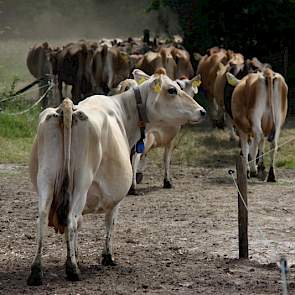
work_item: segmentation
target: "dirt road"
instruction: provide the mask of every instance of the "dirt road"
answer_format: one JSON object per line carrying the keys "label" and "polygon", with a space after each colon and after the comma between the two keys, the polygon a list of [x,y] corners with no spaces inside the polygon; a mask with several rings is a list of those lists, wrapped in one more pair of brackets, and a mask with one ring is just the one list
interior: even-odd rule
{"label": "dirt road", "polygon": [[21,166],[1,166],[0,181],[0,294],[281,294],[280,274],[275,262],[279,253],[287,256],[290,268],[289,277],[289,294],[295,294],[295,252],[295,171],[278,170],[279,183],[273,184],[261,183],[252,180],[249,185],[249,223],[250,261],[238,261],[237,224],[237,195],[226,169],[209,169],[205,168],[173,166],[174,184],[176,188],[169,190],[162,189],[162,172],[150,163],[140,188],[140,196],[127,196],[122,202],[115,231],[114,244],[115,259],[118,265],[114,267],[103,267],[100,263],[100,255],[103,247],[104,227],[103,216],[90,215],[85,217],[79,240],[79,257],[83,281],[73,283],[66,280],[63,266],[65,261],[66,249],[62,236],[56,236],[51,228],[48,232],[44,250],[44,284],[39,287],[27,287],[26,282],[35,249],[35,224],[37,213],[37,199],[28,178],[27,167]]}

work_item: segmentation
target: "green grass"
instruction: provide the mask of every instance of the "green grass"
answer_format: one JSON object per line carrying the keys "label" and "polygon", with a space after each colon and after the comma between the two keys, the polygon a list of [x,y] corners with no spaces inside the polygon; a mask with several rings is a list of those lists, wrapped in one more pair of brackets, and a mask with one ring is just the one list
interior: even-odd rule
{"label": "green grass", "polygon": [[[13,115],[13,114],[26,109],[33,103],[23,96],[16,97],[18,98],[1,103],[0,122],[0,163],[15,163],[24,164],[28,163],[29,156],[38,121],[38,117],[40,110],[40,106],[38,106],[26,113],[21,115]],[[5,89],[0,95],[0,100],[6,98],[10,93],[14,92],[15,85],[14,81],[10,86],[6,85]]]}
{"label": "green grass", "polygon": [[[195,127],[187,127],[182,130],[180,135],[181,139],[174,149],[172,159],[173,164],[181,165],[217,168],[228,168],[234,166],[236,158],[239,154],[240,149],[237,142],[231,142],[229,139],[229,134],[227,130],[210,129],[208,122],[205,122],[200,125]],[[279,145],[278,152],[276,156],[276,167],[291,169],[295,169],[295,118],[288,118],[284,128],[282,129],[279,141]],[[151,151],[149,157],[152,160],[157,162],[160,168],[162,165],[163,149],[156,149]],[[265,147],[265,164],[269,165],[269,156],[268,152],[270,148],[268,143],[266,140]]]}

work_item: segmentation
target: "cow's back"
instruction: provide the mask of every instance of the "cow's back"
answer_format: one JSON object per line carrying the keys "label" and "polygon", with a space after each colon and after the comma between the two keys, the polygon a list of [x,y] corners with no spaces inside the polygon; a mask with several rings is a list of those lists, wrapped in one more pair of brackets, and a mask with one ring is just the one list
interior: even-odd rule
{"label": "cow's back", "polygon": [[42,77],[47,74],[51,74],[52,72],[50,61],[49,54],[51,50],[48,44],[46,42],[40,45],[36,45],[32,48],[29,50],[26,61],[27,66],[30,72],[34,77],[38,79]]}
{"label": "cow's back", "polygon": [[263,97],[264,99],[267,94],[265,88],[260,86],[265,85],[265,80],[260,73],[252,73],[245,76],[235,88],[232,94],[232,100],[231,105],[233,120],[236,126],[240,129],[247,134],[251,134],[252,130],[254,110],[258,107],[258,104],[264,104],[264,102],[259,101],[259,96]]}

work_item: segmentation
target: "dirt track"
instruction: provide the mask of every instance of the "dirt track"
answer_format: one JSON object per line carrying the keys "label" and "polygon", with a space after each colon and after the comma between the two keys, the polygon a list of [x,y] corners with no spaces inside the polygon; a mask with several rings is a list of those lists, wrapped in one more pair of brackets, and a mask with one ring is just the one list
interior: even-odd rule
{"label": "dirt track", "polygon": [[[84,225],[79,238],[79,252],[82,281],[75,283],[68,282],[65,278],[64,267],[66,247],[61,236],[56,236],[51,228],[48,232],[44,252],[44,281],[42,287],[27,287],[26,282],[35,248],[35,224],[37,213],[37,199],[31,188],[26,167],[1,166],[0,179],[0,234],[0,294],[193,294],[279,294],[281,290],[279,270],[274,262],[276,253],[282,253],[287,256],[289,264],[295,264],[295,214],[294,183],[295,171],[278,170],[279,184],[262,184],[256,181],[249,184],[249,219],[250,261],[240,261],[236,259],[238,255],[237,232],[237,198],[232,182],[225,169],[190,168],[174,166],[173,171],[175,188],[171,190],[163,190],[161,172],[155,165],[147,169],[143,183],[140,187],[141,195],[128,197],[123,200],[119,213],[114,240],[114,253],[118,265],[114,267],[102,267],[99,260],[103,245],[104,229],[103,216],[85,216]],[[289,274],[289,294],[295,294],[295,268],[291,267]],[[259,226],[270,242],[265,241],[255,225]]]}

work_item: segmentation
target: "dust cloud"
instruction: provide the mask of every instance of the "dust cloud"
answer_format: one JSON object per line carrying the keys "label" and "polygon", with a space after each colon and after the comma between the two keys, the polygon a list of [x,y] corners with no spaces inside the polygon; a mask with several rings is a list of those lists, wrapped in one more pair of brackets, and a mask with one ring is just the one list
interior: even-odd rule
{"label": "dust cloud", "polygon": [[20,0],[6,0],[0,1],[0,39],[14,38],[37,39],[63,39],[84,38],[89,39],[112,38],[116,37],[123,38],[131,36],[141,36],[144,29],[150,29],[152,36],[157,33],[164,36],[166,26],[160,24],[159,19],[164,20],[168,25],[169,33],[174,34],[180,34],[177,18],[175,14],[167,8],[161,10],[160,15],[158,11],[155,11],[147,13],[146,10],[150,2],[149,0],[113,0],[109,1],[95,0],[38,0],[28,0],[24,1]]}

